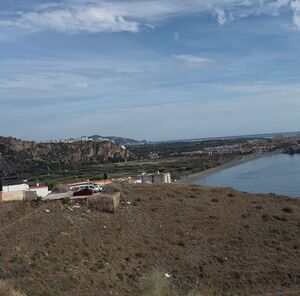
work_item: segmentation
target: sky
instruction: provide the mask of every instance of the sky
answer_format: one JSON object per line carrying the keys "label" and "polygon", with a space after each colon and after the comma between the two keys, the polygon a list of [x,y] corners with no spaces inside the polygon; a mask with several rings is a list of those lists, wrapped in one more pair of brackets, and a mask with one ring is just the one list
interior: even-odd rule
{"label": "sky", "polygon": [[156,141],[290,131],[300,130],[300,0],[90,0],[0,0],[0,135],[32,140],[42,140],[66,138],[97,134],[106,136],[111,135]]}

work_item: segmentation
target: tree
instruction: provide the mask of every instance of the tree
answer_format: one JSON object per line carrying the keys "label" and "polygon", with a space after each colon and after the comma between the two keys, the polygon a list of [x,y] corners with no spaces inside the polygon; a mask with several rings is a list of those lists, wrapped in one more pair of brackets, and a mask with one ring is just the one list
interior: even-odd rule
{"label": "tree", "polygon": [[103,175],[103,179],[106,180],[108,179],[108,173],[106,171]]}

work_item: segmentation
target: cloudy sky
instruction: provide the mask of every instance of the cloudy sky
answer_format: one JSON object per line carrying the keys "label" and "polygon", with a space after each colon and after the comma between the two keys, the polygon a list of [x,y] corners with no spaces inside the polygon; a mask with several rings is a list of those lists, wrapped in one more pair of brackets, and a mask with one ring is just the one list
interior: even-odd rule
{"label": "cloudy sky", "polygon": [[152,140],[162,140],[300,130],[300,0],[108,0],[0,0],[0,135],[10,135],[25,139],[43,140],[95,134],[124,136]]}

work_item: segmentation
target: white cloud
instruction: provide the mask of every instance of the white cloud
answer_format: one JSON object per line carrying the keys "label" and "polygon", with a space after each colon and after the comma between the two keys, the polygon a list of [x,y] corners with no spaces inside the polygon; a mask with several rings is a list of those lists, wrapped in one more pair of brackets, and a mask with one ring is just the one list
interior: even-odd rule
{"label": "white cloud", "polygon": [[121,1],[111,0],[65,0],[58,3],[53,0],[53,3],[49,3],[32,7],[32,11],[24,11],[16,9],[7,14],[0,15],[0,26],[5,27],[15,27],[31,31],[47,30],[47,29],[70,33],[86,32],[90,33],[107,32],[138,32],[144,28],[155,28],[156,23],[174,16],[205,12],[216,16],[217,22],[223,26],[226,22],[252,15],[267,14],[275,15],[279,14],[281,9],[287,7],[294,11],[294,23],[300,28],[300,0],[188,0],[125,0]]}
{"label": "white cloud", "polygon": [[220,25],[224,25],[225,24],[227,20],[225,12],[221,8],[217,7],[215,10],[217,16],[217,20]]}
{"label": "white cloud", "polygon": [[205,66],[210,65],[215,63],[215,61],[211,59],[197,56],[193,55],[183,54],[185,55],[173,55],[173,57],[190,65],[197,66]]}
{"label": "white cloud", "polygon": [[293,19],[295,24],[298,29],[300,29],[300,1],[298,0],[294,0],[291,5],[294,12],[294,14]]}
{"label": "white cloud", "polygon": [[81,89],[85,89],[89,88],[90,85],[86,82],[79,82],[81,83],[76,83],[74,86]]}
{"label": "white cloud", "polygon": [[52,10],[44,10],[37,12],[23,13],[19,13],[17,19],[9,21],[4,21],[0,22],[0,25],[14,26],[33,31],[47,29],[52,29],[61,32],[67,32],[71,33],[82,32],[89,32],[93,33],[100,32],[119,32],[123,31],[132,32],[138,32],[139,28],[138,23],[134,21],[130,21],[119,15],[114,14],[113,12],[100,7],[94,7],[86,6],[88,7]]}

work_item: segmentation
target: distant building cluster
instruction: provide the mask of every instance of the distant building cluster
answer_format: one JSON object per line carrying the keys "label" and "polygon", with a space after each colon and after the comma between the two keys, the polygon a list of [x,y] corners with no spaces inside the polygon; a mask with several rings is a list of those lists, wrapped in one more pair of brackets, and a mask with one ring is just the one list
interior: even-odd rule
{"label": "distant building cluster", "polygon": [[159,184],[168,183],[172,183],[171,175],[169,172],[165,173],[162,173],[158,171],[157,173],[151,174],[144,173],[140,175],[137,181],[137,183],[148,184]]}
{"label": "distant building cluster", "polygon": [[84,136],[84,137],[73,138],[65,139],[53,140],[47,141],[45,142],[56,143],[66,143],[83,142],[88,142],[92,141],[99,142],[107,142],[107,141],[115,143],[114,142],[114,141],[108,138],[100,138],[100,137],[96,139]]}

